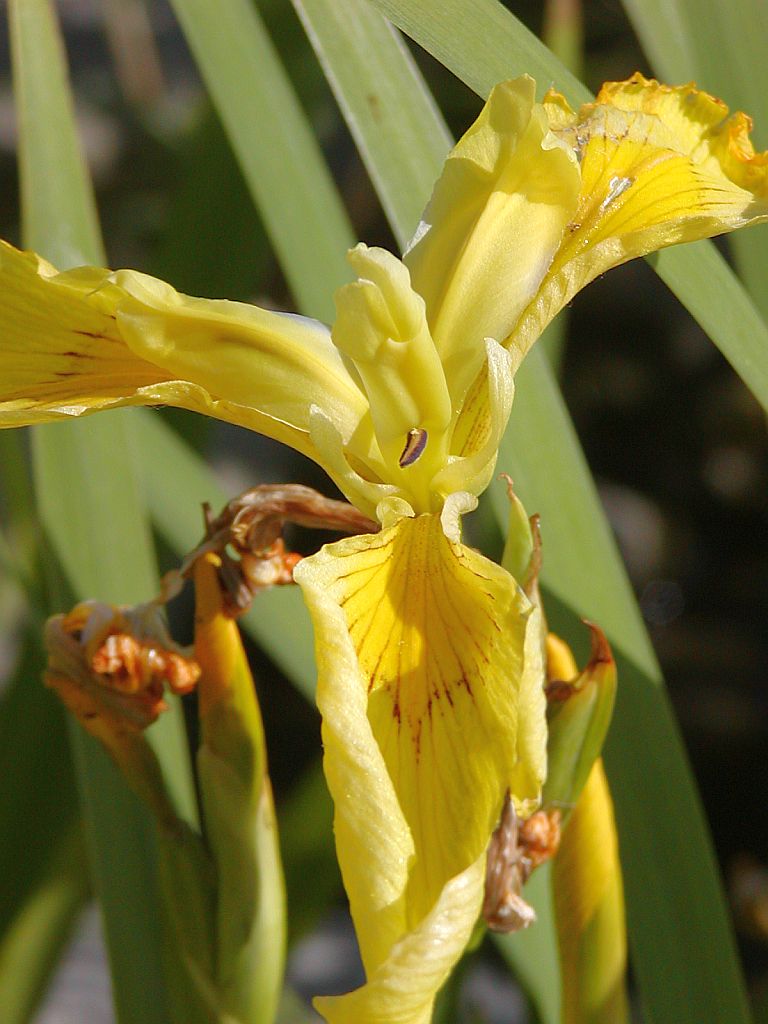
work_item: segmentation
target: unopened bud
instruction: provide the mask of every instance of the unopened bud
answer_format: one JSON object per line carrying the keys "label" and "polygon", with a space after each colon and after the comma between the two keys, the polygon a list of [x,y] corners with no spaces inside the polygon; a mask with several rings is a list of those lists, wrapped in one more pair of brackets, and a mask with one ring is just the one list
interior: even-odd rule
{"label": "unopened bud", "polygon": [[594,763],[600,754],[611,719],[616,692],[616,669],[608,641],[599,627],[587,622],[591,632],[592,650],[590,660],[582,672],[568,677],[576,668],[569,647],[550,633],[547,643],[548,662],[546,691],[548,700],[548,774],[543,793],[544,807],[560,807],[567,813],[576,803]]}

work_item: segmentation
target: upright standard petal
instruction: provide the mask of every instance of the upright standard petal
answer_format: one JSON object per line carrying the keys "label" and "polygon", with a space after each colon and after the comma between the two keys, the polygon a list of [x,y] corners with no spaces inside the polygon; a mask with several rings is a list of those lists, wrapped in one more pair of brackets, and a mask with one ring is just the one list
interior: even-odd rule
{"label": "upright standard petal", "polygon": [[585,285],[613,266],[672,244],[708,237],[768,219],[768,153],[755,153],[749,135],[751,120],[741,112],[729,116],[725,104],[690,85],[669,87],[635,73],[627,82],[605,84],[595,100],[574,113],[560,95],[550,92],[544,103],[553,133],[571,148],[580,161],[582,182],[578,203],[556,256],[538,294],[507,341],[521,358],[555,314]]}
{"label": "upright standard petal", "polygon": [[486,336],[500,341],[509,335],[522,312],[537,293],[576,206],[580,183],[579,165],[571,148],[551,133],[543,107],[535,102],[535,83],[527,76],[495,86],[479,117],[450,154],[415,237],[405,256],[415,290],[425,298],[429,325],[442,359],[455,408],[482,367]]}
{"label": "upright standard petal", "polygon": [[165,404],[186,408],[237,423],[283,441],[321,462],[309,438],[309,404],[314,401],[330,411],[343,434],[351,435],[367,411],[367,402],[343,365],[325,326],[303,318],[287,316],[239,303],[187,298],[162,282],[134,272],[85,267],[61,273],[39,257],[0,242],[0,427],[80,415],[115,406]]}
{"label": "upright standard petal", "polygon": [[318,664],[318,705],[322,713],[326,776],[334,799],[337,850],[369,982],[403,937],[417,929],[438,904],[446,885],[471,867],[484,852],[508,787],[523,814],[536,806],[545,769],[545,734],[540,615],[506,572],[477,553],[446,537],[439,516],[426,515],[401,519],[378,534],[345,539],[300,562],[295,573],[313,616]]}

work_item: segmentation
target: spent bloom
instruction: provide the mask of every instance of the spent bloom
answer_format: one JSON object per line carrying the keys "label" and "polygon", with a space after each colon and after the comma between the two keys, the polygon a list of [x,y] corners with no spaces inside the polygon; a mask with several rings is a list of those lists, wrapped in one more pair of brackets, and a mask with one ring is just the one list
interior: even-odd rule
{"label": "spent bloom", "polygon": [[547,764],[541,613],[509,573],[461,543],[461,519],[490,481],[511,406],[515,369],[546,325],[579,289],[612,266],[668,245],[710,236],[768,218],[768,155],[753,152],[747,119],[690,85],[673,89],[637,76],[604,86],[596,100],[575,111],[554,91],[537,104],[533,80],[525,77],[496,86],[480,115],[448,157],[419,227],[402,260],[381,249],[358,246],[348,255],[357,280],[338,289],[334,327],[234,302],[193,299],[142,273],[85,267],[59,273],[40,257],[4,246],[0,255],[0,422],[8,426],[79,415],[121,405],[172,404],[240,424],[284,442],[315,460],[363,514],[379,521],[380,531],[340,540],[301,562],[295,572],[314,620],[327,781],[334,799],[337,851],[366,970],[367,984],[351,994],[316,1001],[329,1022],[427,1022],[435,993],[467,943],[482,902],[486,849],[508,791],[516,813],[524,818],[537,808]]}

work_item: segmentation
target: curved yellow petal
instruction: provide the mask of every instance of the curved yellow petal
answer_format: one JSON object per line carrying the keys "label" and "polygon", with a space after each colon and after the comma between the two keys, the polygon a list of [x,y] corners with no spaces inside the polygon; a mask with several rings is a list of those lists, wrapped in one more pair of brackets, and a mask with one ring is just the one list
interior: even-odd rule
{"label": "curved yellow petal", "polygon": [[345,539],[302,561],[295,572],[313,617],[318,665],[318,705],[322,713],[326,773],[334,801],[337,850],[368,977],[387,959],[395,942],[420,925],[438,901],[445,885],[472,865],[485,850],[508,786],[522,814],[537,803],[545,768],[545,729],[540,615],[504,570],[457,542],[447,539],[437,515],[401,519],[378,534]]}
{"label": "curved yellow petal", "polygon": [[464,490],[479,496],[489,483],[495,468],[499,445],[507,425],[514,396],[514,362],[509,352],[490,337],[484,343],[486,358],[485,366],[466,398],[451,439],[451,448],[454,455],[432,481],[433,490],[444,495]]}
{"label": "curved yellow petal", "polygon": [[365,985],[347,995],[315,998],[314,1005],[330,1024],[430,1024],[435,996],[470,940],[479,913],[484,885],[485,855],[459,875],[447,883],[434,907],[418,926],[395,943],[386,960],[373,973]]}
{"label": "curved yellow petal", "polygon": [[164,283],[129,271],[117,272],[87,267],[60,273],[40,257],[0,242],[0,426],[13,426],[88,413],[115,406],[169,404],[237,423],[278,439],[319,460],[309,437],[309,404],[314,400],[332,413],[342,431],[351,435],[368,407],[364,398],[345,370],[325,327],[312,321],[285,316],[242,304],[186,298]]}
{"label": "curved yellow petal", "polygon": [[495,86],[480,115],[449,155],[417,233],[405,256],[415,290],[425,299],[429,324],[444,366],[454,406],[458,406],[484,362],[484,339],[489,336],[500,342],[511,333],[520,315],[537,292],[576,205],[580,180],[578,165],[571,148],[551,134],[543,107],[535,102],[535,82],[527,76]]}
{"label": "curved yellow petal", "polygon": [[331,331],[335,345],[352,360],[363,382],[370,404],[377,437],[385,458],[394,444],[388,460],[396,464],[409,428],[422,426],[435,435],[446,430],[451,418],[451,405],[440,360],[427,326],[423,299],[412,289],[408,270],[399,259],[384,249],[368,247],[361,243],[347,255],[359,279],[342,287],[335,294],[337,316]]}
{"label": "curved yellow petal", "polygon": [[34,253],[22,252],[0,241],[0,425],[15,426],[125,404],[144,388],[163,387],[168,375],[138,359],[124,344],[116,328],[114,311],[118,293],[108,282],[109,272],[92,267],[61,274]]}
{"label": "curved yellow petal", "polygon": [[[278,313],[240,302],[196,298],[183,295],[164,282],[137,272],[122,270],[112,276],[124,294],[117,313],[119,331],[132,351],[175,377],[194,382],[210,393],[277,425],[283,424],[308,436],[310,407],[314,404],[322,408],[348,440],[369,408],[366,399],[350,376],[324,324],[300,316]],[[259,431],[274,437],[279,425],[266,430],[258,426]]]}
{"label": "curved yellow petal", "polygon": [[507,341],[522,356],[549,321],[581,288],[611,267],[669,245],[708,237],[768,218],[768,153],[756,154],[749,139],[750,119],[740,112],[728,117],[728,107],[690,84],[671,88],[637,74],[625,82],[605,84],[594,102],[573,113],[563,98],[551,93],[544,102],[554,134],[571,147],[580,160],[582,183],[578,204],[539,294]]}

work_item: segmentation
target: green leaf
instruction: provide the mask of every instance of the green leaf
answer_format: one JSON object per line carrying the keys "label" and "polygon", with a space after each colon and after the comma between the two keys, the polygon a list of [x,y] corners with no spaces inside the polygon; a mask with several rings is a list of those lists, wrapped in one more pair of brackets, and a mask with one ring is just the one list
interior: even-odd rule
{"label": "green leaf", "polygon": [[[39,428],[34,434],[35,480],[41,518],[50,548],[49,565],[58,567],[57,601],[70,600],[72,594],[115,602],[145,600],[155,589],[153,557],[136,481],[134,453],[125,416],[119,412],[88,422]],[[103,262],[92,194],[78,145],[63,48],[49,0],[16,0],[9,7],[15,88],[20,132],[20,162],[25,242],[64,268],[80,262]],[[103,906],[118,1017],[121,1021],[168,1024],[163,968],[163,939],[159,922],[154,855],[149,818],[100,747],[75,726],[72,738],[85,815],[93,878]],[[179,809],[192,819],[197,811],[181,718],[178,709],[158,724],[152,736]]]}
{"label": "green leaf", "polygon": [[[350,0],[342,5],[320,0],[295,0],[296,7],[356,143],[399,243],[402,248],[417,226],[426,196],[430,194],[435,176],[452,142],[450,135],[411,55],[400,34],[364,0]],[[422,129],[427,122],[435,127],[425,136]]]}
{"label": "green leaf", "polygon": [[22,233],[28,244],[42,246],[50,260],[62,268],[90,263],[103,264],[104,257],[95,205],[87,169],[78,142],[64,52],[53,10],[47,0],[12,0],[9,4],[9,27],[13,59],[13,87],[19,127],[19,171],[22,213]]}
{"label": "green leaf", "polygon": [[327,168],[285,72],[253,4],[246,0],[172,0],[172,4],[223,124],[297,302],[306,314],[328,321],[333,317],[332,290],[350,276],[343,255],[355,240]]}
{"label": "green leaf", "polygon": [[175,155],[177,159],[174,176],[174,187],[160,243],[148,257],[147,272],[168,281],[185,294],[215,298],[224,295],[231,299],[245,300],[264,289],[274,261],[263,227],[251,201],[241,173],[217,116],[205,99],[193,127],[183,139]]}
{"label": "green leaf", "polygon": [[482,97],[486,97],[496,83],[526,72],[536,79],[541,93],[552,83],[573,103],[583,103],[591,98],[588,89],[556,59],[541,41],[496,0],[385,0],[370,0],[371,4]]}
{"label": "green leaf", "polygon": [[[295,938],[310,930],[328,910],[342,891],[342,881],[335,854],[333,839],[333,807],[319,760],[305,772],[279,810],[279,826],[288,902],[292,909],[289,921],[290,937]],[[307,885],[307,878],[312,878],[312,886]]]}
{"label": "green leaf", "polygon": [[0,790],[0,820],[4,842],[0,843],[0,1004],[6,1024],[24,1024],[43,996],[51,971],[89,894],[90,885],[78,813],[74,777],[68,748],[63,711],[55,697],[40,684],[44,660],[39,648],[40,621],[33,620],[27,631],[16,668],[0,699],[0,776],[7,782]]}

